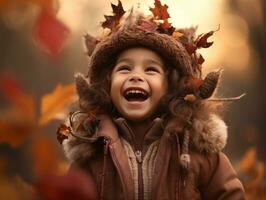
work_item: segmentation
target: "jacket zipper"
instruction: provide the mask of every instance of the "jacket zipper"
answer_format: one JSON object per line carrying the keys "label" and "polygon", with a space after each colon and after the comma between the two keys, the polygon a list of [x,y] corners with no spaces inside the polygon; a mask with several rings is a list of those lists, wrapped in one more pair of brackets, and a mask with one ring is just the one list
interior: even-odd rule
{"label": "jacket zipper", "polygon": [[138,173],[138,200],[143,200],[144,198],[144,186],[143,179],[142,164],[142,152],[140,150],[136,150],[138,151],[135,151],[136,161],[137,159]]}
{"label": "jacket zipper", "polygon": [[[143,158],[142,151],[140,150],[135,150],[137,149],[137,145],[135,139],[133,139],[133,144],[134,144],[133,148],[135,152],[134,151],[136,158],[137,163],[138,177],[138,200],[143,200],[144,198],[144,186],[143,179],[142,164]],[[134,134],[131,129],[127,124],[123,122],[123,123],[131,133],[133,136]]]}

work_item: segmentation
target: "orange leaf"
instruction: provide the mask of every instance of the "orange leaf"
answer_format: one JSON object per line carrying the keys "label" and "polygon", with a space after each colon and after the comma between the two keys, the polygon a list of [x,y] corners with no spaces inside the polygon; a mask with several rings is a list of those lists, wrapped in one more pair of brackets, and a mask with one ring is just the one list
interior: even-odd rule
{"label": "orange leaf", "polygon": [[68,86],[63,86],[60,84],[58,84],[52,93],[47,94],[42,97],[41,104],[41,116],[39,120],[39,125],[43,125],[47,123],[51,120],[53,119],[57,119],[59,115],[65,114],[65,110],[66,111],[68,106],[75,101],[76,97],[75,87],[74,84],[66,85]]}
{"label": "orange leaf", "polygon": [[1,76],[0,77],[0,93],[3,93],[4,97],[6,97],[11,104],[11,109],[15,109],[17,113],[16,115],[19,116],[23,116],[23,121],[32,122],[36,121],[35,120],[35,113],[36,115],[34,98],[23,90],[21,85],[17,79],[11,74],[5,74]]}
{"label": "orange leaf", "polygon": [[44,175],[51,174],[56,174],[60,163],[59,154],[57,151],[56,146],[53,140],[47,137],[41,136],[42,137],[38,136],[40,137],[34,139],[30,148],[30,152],[29,152],[33,159],[33,164],[34,172],[37,177]]}
{"label": "orange leaf", "polygon": [[121,1],[119,0],[117,6],[113,4],[111,4],[113,12],[114,15],[108,15],[110,16],[104,15],[104,16],[106,20],[102,23],[102,27],[105,28],[110,28],[108,29],[114,30],[117,26],[118,25],[121,18],[124,14],[125,12],[122,5]]}
{"label": "orange leaf", "polygon": [[7,143],[13,148],[15,148],[22,144],[24,142],[25,142],[28,137],[32,132],[32,127],[30,124],[15,122],[17,123],[12,122],[8,122],[6,121],[0,120],[0,143]]}
{"label": "orange leaf", "polygon": [[161,0],[155,0],[154,4],[155,6],[154,8],[150,8],[150,10],[153,14],[156,19],[160,19],[164,20],[169,18],[170,17],[167,10],[168,8],[168,6],[166,5],[162,6],[161,2],[159,1]]}

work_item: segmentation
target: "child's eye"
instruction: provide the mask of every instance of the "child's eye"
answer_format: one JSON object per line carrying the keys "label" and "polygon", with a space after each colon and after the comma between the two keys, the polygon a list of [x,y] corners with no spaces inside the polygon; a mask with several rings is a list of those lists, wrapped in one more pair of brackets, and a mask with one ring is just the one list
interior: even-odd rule
{"label": "child's eye", "polygon": [[148,72],[158,72],[159,74],[160,70],[158,68],[151,66],[152,67],[147,67],[146,70]]}
{"label": "child's eye", "polygon": [[126,65],[124,65],[119,67],[118,66],[117,71],[121,71],[125,72],[130,71],[130,67]]}

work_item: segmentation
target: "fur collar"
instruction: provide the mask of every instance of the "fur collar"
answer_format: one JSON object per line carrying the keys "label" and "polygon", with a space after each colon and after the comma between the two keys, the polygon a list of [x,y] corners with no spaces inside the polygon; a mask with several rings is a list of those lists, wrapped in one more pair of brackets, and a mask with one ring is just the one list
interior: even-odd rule
{"label": "fur collar", "polygon": [[[216,115],[210,114],[207,119],[194,119],[192,123],[192,133],[190,142],[194,146],[196,150],[200,152],[211,153],[216,153],[220,151],[225,147],[227,138],[227,127],[223,120]],[[72,162],[81,164],[88,160],[95,152],[100,145],[92,142],[92,143],[85,142],[74,137],[71,136],[63,142],[63,147],[66,157]],[[100,132],[99,136],[106,136],[106,135],[100,133],[108,132],[107,136],[112,138],[117,140],[118,135],[114,124],[109,118],[105,117],[105,118],[101,120],[99,129],[98,133]]]}

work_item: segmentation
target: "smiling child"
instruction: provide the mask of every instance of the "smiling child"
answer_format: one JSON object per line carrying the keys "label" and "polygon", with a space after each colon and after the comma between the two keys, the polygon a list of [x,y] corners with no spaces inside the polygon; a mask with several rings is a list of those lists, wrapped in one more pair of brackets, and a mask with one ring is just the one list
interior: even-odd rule
{"label": "smiling child", "polygon": [[[89,72],[87,78],[81,74],[76,74],[76,85],[80,103],[80,110],[72,114],[70,118],[70,129],[71,135],[63,141],[64,150],[72,165],[85,170],[97,188],[98,199],[159,200],[187,199],[226,200],[240,200],[245,198],[243,188],[225,154],[221,152],[226,143],[227,135],[227,128],[224,122],[219,116],[214,102],[209,100],[216,88],[220,72],[211,72],[203,80],[202,75],[202,61],[195,48],[191,53],[189,46],[195,45],[195,29],[176,29],[167,22],[162,23],[156,15],[146,17],[132,10],[127,16],[122,12],[118,23],[112,25],[110,33],[102,38],[96,39],[87,35],[86,40],[88,52],[92,53],[89,65]],[[114,10],[123,9],[120,1],[118,6],[112,5]]]}

